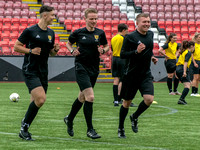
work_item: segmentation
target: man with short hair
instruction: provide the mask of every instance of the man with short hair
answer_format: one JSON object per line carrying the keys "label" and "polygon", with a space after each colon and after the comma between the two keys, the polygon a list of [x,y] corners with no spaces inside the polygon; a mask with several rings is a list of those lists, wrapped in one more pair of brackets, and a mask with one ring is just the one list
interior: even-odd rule
{"label": "man with short hair", "polygon": [[[22,119],[20,134],[19,132],[19,137],[25,140],[33,140],[30,132],[29,134],[28,129],[37,114],[40,107],[42,107],[46,100],[46,94],[48,86],[48,59],[49,55],[54,56],[59,50],[59,44],[54,44],[55,38],[55,34],[53,30],[46,26],[53,24],[52,23],[55,18],[54,8],[49,6],[42,6],[40,9],[40,15],[41,19],[40,19],[39,23],[25,29],[16,42],[14,48],[16,52],[25,53],[23,67],[22,69],[26,84],[28,88],[31,95],[31,102],[23,120]],[[23,46],[26,45],[26,47]]]}
{"label": "man with short hair", "polygon": [[[73,56],[75,56],[75,68],[76,80],[79,86],[80,90],[78,97],[74,102],[70,111],[69,115],[64,118],[64,122],[66,123],[67,127],[67,131],[70,136],[74,136],[73,125],[73,121],[76,115],[79,111],[84,103],[83,110],[85,118],[87,125],[87,135],[89,138],[96,139],[102,137],[96,133],[93,127],[92,121],[93,107],[94,97],[94,93],[93,89],[95,85],[99,72],[99,61],[100,63],[99,54],[103,54],[109,50],[109,46],[108,46],[106,37],[104,31],[95,27],[97,23],[98,14],[96,9],[92,8],[85,9],[85,17],[86,27],[75,30],[69,37],[69,40],[66,46]],[[77,47],[75,49],[71,46],[76,43]],[[101,46],[99,45],[103,45],[103,49]]]}
{"label": "man with short hair", "polygon": [[117,35],[114,36],[111,41],[111,48],[113,52],[112,65],[112,76],[114,77],[113,86],[114,105],[115,106],[119,106],[119,104],[117,104],[121,102],[120,92],[121,90],[121,80],[123,72],[124,64],[125,64],[125,60],[120,58],[120,54],[123,43],[124,37],[128,32],[128,26],[126,24],[122,23],[123,24],[118,24],[118,31]]}
{"label": "man with short hair", "polygon": [[123,103],[120,109],[119,118],[118,138],[126,138],[125,133],[124,126],[124,122],[126,117],[128,113],[129,107],[138,90],[139,90],[144,100],[140,103],[137,109],[130,117],[133,132],[138,133],[138,128],[137,124],[138,122],[138,118],[152,103],[154,98],[154,94],[153,79],[150,68],[151,62],[152,60],[156,65],[158,59],[153,56],[153,32],[149,31],[150,23],[150,18],[148,14],[140,13],[136,18],[137,29],[133,32],[129,34],[125,37],[121,52],[121,58],[126,59],[124,74],[122,81],[121,97],[124,99]]}

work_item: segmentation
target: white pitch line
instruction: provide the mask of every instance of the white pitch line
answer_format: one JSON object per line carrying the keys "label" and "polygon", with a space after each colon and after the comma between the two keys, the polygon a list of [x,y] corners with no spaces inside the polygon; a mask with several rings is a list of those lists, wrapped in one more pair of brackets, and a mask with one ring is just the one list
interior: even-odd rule
{"label": "white pitch line", "polygon": [[[167,149],[156,147],[141,146],[128,144],[121,144],[117,143],[103,142],[98,141],[86,140],[80,139],[64,138],[56,137],[40,136],[34,136],[32,137],[43,138],[55,140],[71,141],[73,141],[83,142],[98,144],[103,145],[101,144],[108,145],[120,146],[131,147],[146,149],[159,150],[167,150]],[[9,135],[18,136],[18,134],[14,133],[0,132],[0,134],[5,135]],[[30,141],[33,142],[35,141]]]}

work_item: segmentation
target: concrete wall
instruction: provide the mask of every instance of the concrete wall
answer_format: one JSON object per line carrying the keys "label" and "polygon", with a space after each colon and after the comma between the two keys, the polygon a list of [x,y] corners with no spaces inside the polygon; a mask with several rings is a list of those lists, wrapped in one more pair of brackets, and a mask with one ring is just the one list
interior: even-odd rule
{"label": "concrete wall", "polygon": [[[69,57],[65,56],[67,57],[49,57],[49,63],[48,61],[49,67],[49,75],[48,77],[49,81],[75,81],[74,64],[74,57]],[[0,81],[6,81],[4,80],[11,81],[24,81],[23,76],[21,70],[23,62],[24,57],[13,56],[11,57],[0,57]],[[152,64],[151,65],[152,74],[153,74],[155,82],[156,81],[165,81],[167,75],[164,64],[164,58],[159,58],[159,60],[157,64],[156,65]]]}

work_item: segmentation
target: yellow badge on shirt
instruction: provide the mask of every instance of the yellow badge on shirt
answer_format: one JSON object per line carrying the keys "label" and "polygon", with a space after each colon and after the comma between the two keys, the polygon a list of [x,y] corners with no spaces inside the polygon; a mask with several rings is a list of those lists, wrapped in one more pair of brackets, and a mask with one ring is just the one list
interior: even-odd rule
{"label": "yellow badge on shirt", "polygon": [[99,35],[94,35],[95,39],[98,40],[99,39]]}
{"label": "yellow badge on shirt", "polygon": [[52,40],[52,36],[50,35],[48,35],[49,42],[50,41]]}

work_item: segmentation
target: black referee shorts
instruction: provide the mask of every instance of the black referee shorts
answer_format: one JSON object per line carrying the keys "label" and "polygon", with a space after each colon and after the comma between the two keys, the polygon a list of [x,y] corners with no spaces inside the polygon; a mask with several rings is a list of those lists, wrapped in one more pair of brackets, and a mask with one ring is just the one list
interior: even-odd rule
{"label": "black referee shorts", "polygon": [[184,70],[183,69],[183,65],[178,65],[180,66],[177,66],[176,70],[176,74],[179,79],[182,83],[186,82],[190,82],[190,77],[189,70],[187,70],[186,74],[188,75],[186,77],[182,77],[183,75]]}
{"label": "black referee shorts", "polygon": [[176,69],[176,59],[168,59],[167,62],[165,59],[164,63],[168,74],[169,73],[174,73],[174,72]]}
{"label": "black referee shorts", "polygon": [[122,76],[124,71],[125,59],[121,59],[120,57],[113,57],[112,64],[112,75],[113,77],[117,77],[121,78]]}
{"label": "black referee shorts", "polygon": [[135,77],[124,75],[122,82],[121,97],[125,100],[132,100],[135,96],[138,90],[140,91],[141,95],[141,96],[146,95],[154,95],[154,92],[153,79],[152,75],[148,75],[145,77],[141,79]]}
{"label": "black referee shorts", "polygon": [[193,62],[191,63],[192,71],[193,74],[200,74],[200,61],[195,60],[198,65],[198,68],[195,67]]}
{"label": "black referee shorts", "polygon": [[42,75],[36,75],[30,74],[32,75],[28,74],[24,74],[24,77],[26,85],[28,88],[29,89],[29,93],[31,93],[32,90],[37,87],[42,86],[44,89],[45,93],[47,93],[48,85],[48,77],[45,73],[45,75],[40,74]]}
{"label": "black referee shorts", "polygon": [[76,63],[76,67],[75,65],[76,71],[75,69],[76,80],[79,86],[80,90],[81,91],[85,90],[84,89],[92,87],[92,89],[95,85],[98,75],[98,73],[91,74],[91,73],[89,74],[87,70],[79,63]]}

